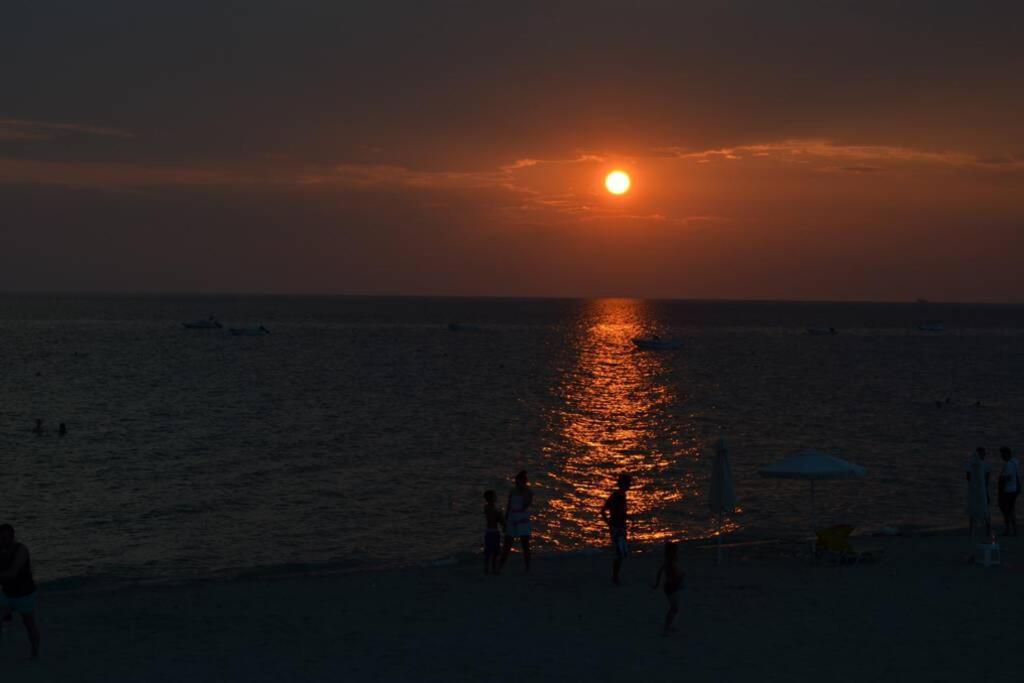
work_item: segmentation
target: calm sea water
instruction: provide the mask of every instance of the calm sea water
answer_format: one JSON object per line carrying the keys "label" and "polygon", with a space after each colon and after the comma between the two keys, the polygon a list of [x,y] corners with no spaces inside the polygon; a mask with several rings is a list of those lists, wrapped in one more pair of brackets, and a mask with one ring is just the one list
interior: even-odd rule
{"label": "calm sea water", "polygon": [[[0,516],[16,525],[43,581],[183,578],[304,566],[341,567],[425,561],[475,550],[480,545],[482,490],[496,488],[502,500],[515,470],[529,469],[537,495],[536,535],[546,549],[581,549],[604,543],[597,511],[617,472],[635,473],[636,537],[703,537],[714,527],[705,505],[711,461],[706,445],[719,434],[727,437],[742,511],[732,519],[736,534],[771,536],[807,532],[807,485],[760,479],[755,470],[797,449],[814,446],[867,467],[866,480],[819,484],[819,521],[851,522],[860,529],[960,523],[965,504],[962,468],[974,445],[1024,447],[1024,308],[987,306],[638,301],[238,297],[92,297],[0,296]],[[214,313],[230,326],[266,325],[273,334],[258,338],[184,329],[181,324]],[[682,350],[637,352],[628,340],[646,332],[681,340]],[[915,325],[930,318],[944,321],[945,333],[920,333]],[[839,328],[835,337],[807,336],[806,327]],[[37,416],[50,430],[42,437],[30,432]],[[462,322],[468,330],[449,332],[449,322]],[[59,422],[68,423],[68,436],[55,435]]]}

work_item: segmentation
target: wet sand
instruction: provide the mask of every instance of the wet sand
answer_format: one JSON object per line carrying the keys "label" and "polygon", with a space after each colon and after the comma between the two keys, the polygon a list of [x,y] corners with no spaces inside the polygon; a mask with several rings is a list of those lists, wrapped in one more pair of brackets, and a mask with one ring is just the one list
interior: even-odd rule
{"label": "wet sand", "polygon": [[861,544],[885,547],[881,561],[853,566],[814,563],[796,554],[801,546],[766,545],[730,549],[721,568],[714,565],[714,550],[685,547],[681,555],[687,578],[676,635],[661,636],[665,596],[650,587],[658,563],[655,554],[631,558],[624,567],[622,587],[610,584],[610,556],[560,557],[537,555],[533,573],[524,576],[520,557],[514,555],[502,577],[483,576],[481,563],[336,576],[241,581],[129,589],[106,593],[41,593],[39,615],[44,637],[41,661],[27,661],[27,642],[20,623],[5,625],[0,654],[4,681],[529,681],[608,681],[645,680],[738,681],[848,680],[1019,681],[1019,635],[1024,597],[1024,540],[1003,542],[1003,566],[985,569],[964,560],[969,543],[962,535],[912,538],[860,539]]}

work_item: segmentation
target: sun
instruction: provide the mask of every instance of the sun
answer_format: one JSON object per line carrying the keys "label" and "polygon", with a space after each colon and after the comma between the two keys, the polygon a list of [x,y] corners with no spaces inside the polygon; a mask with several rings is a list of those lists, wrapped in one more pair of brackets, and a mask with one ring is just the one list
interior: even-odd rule
{"label": "sun", "polygon": [[621,195],[625,193],[630,189],[631,181],[628,174],[620,170],[616,170],[609,173],[605,179],[605,187],[611,193],[617,195]]}

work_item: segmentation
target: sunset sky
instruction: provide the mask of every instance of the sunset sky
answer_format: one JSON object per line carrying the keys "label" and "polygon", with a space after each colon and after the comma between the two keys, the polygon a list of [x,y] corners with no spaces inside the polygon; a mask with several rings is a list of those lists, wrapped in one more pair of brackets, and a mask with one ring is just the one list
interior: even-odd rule
{"label": "sunset sky", "polygon": [[[213,2],[13,1],[0,25],[0,290],[279,292],[286,293],[909,300],[1024,302],[1024,2],[767,1],[641,2]],[[605,191],[604,176],[616,168],[630,173],[633,187],[620,197]]]}

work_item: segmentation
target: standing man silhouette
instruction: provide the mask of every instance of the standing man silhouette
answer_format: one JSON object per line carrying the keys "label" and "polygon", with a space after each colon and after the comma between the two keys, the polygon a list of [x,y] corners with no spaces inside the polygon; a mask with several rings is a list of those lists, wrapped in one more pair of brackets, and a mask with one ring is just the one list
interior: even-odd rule
{"label": "standing man silhouette", "polygon": [[0,610],[0,626],[15,613],[20,615],[29,637],[33,659],[38,658],[40,638],[38,626],[35,620],[35,585],[32,575],[30,558],[27,548],[22,544],[16,542],[13,526],[7,524],[0,524],[0,584],[6,603]]}
{"label": "standing man silhouette", "polygon": [[1000,450],[1000,456],[1004,463],[1003,468],[998,480],[998,503],[1004,519],[1004,536],[1017,536],[1017,525],[1015,513],[1015,503],[1021,489],[1020,463],[1013,455],[1009,447],[1003,446]]}
{"label": "standing man silhouette", "polygon": [[612,581],[616,584],[620,583],[619,576],[622,563],[628,554],[627,521],[627,503],[626,494],[633,480],[629,474],[620,474],[617,480],[617,488],[609,495],[601,509],[600,513],[602,518],[608,526],[612,545],[616,555],[613,564]]}

